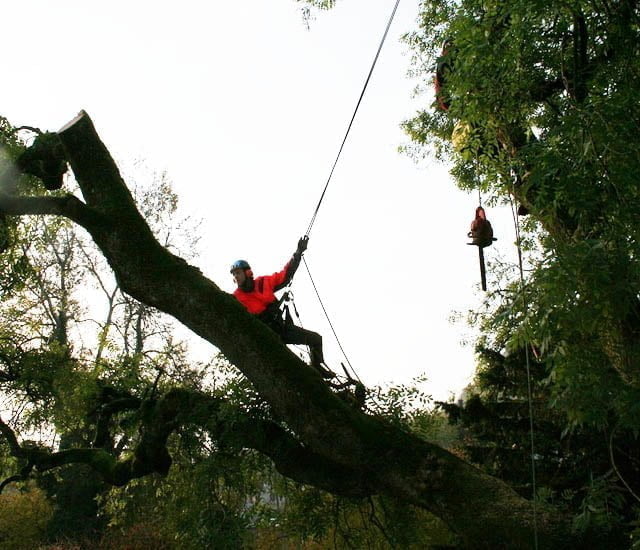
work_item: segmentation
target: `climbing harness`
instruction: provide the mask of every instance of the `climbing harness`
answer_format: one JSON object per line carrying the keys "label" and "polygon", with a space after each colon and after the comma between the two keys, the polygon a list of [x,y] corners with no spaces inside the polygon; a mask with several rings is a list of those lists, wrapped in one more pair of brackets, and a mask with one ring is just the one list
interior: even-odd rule
{"label": "climbing harness", "polygon": [[292,300],[292,293],[290,290],[286,290],[278,300],[268,305],[264,312],[260,314],[261,319],[268,325],[273,325],[279,328],[284,328],[289,327],[294,324],[289,308],[289,304]]}

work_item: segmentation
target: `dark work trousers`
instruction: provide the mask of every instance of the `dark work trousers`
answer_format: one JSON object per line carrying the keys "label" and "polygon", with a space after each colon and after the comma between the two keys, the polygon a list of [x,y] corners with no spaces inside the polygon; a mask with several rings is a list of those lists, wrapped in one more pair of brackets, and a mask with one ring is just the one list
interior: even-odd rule
{"label": "dark work trousers", "polygon": [[324,362],[322,346],[322,336],[315,332],[299,327],[292,323],[286,323],[281,319],[279,310],[276,315],[275,312],[270,308],[262,314],[258,315],[258,318],[270,327],[281,339],[286,344],[299,344],[308,346],[310,353],[312,366],[321,369],[320,365]]}
{"label": "dark work trousers", "polygon": [[322,346],[322,339],[321,335],[315,332],[301,328],[293,324],[283,326],[282,332],[277,332],[285,344],[301,344],[309,347],[311,358],[311,363],[315,368],[324,362]]}

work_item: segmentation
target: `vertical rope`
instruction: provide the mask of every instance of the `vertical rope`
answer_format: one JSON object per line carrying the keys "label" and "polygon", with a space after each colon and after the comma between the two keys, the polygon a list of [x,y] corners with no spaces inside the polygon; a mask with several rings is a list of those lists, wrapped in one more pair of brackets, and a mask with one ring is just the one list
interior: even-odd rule
{"label": "vertical rope", "polygon": [[[535,460],[534,423],[533,418],[532,391],[530,361],[529,347],[528,343],[525,347],[525,356],[527,380],[527,391],[529,415],[530,448],[531,464],[532,490],[534,534],[534,549],[538,550],[537,507],[536,499],[537,495],[537,490]],[[511,207],[511,211],[514,221],[514,225],[516,233],[516,239],[520,280],[520,287],[523,303],[523,311],[526,312],[528,307],[525,291],[525,285],[522,252],[520,226],[513,201],[510,197]]]}

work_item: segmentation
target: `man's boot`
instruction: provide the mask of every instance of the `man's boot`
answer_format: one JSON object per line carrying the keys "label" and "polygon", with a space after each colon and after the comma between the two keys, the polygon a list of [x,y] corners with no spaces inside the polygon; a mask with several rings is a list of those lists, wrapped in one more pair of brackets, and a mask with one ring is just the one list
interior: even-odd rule
{"label": "man's boot", "polygon": [[314,346],[310,348],[311,362],[311,366],[318,370],[323,378],[327,379],[331,379],[335,377],[335,375],[324,363],[322,352],[321,350]]}

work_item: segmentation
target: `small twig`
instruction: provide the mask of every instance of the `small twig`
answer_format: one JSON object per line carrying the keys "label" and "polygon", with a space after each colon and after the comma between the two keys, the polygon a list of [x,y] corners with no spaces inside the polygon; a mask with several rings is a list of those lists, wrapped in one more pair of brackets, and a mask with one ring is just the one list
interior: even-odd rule
{"label": "small twig", "polygon": [[613,439],[617,426],[615,426],[611,432],[609,439],[609,451],[610,459],[613,469],[620,480],[632,496],[640,503],[640,497],[634,492],[630,486],[623,477],[617,467],[615,463],[613,449]]}
{"label": "small twig", "polygon": [[389,544],[392,549],[397,547],[387,533],[382,523],[377,516],[375,508],[375,505],[371,496],[369,496],[368,499],[370,507],[370,511],[369,518],[374,525],[379,529],[383,536]]}

